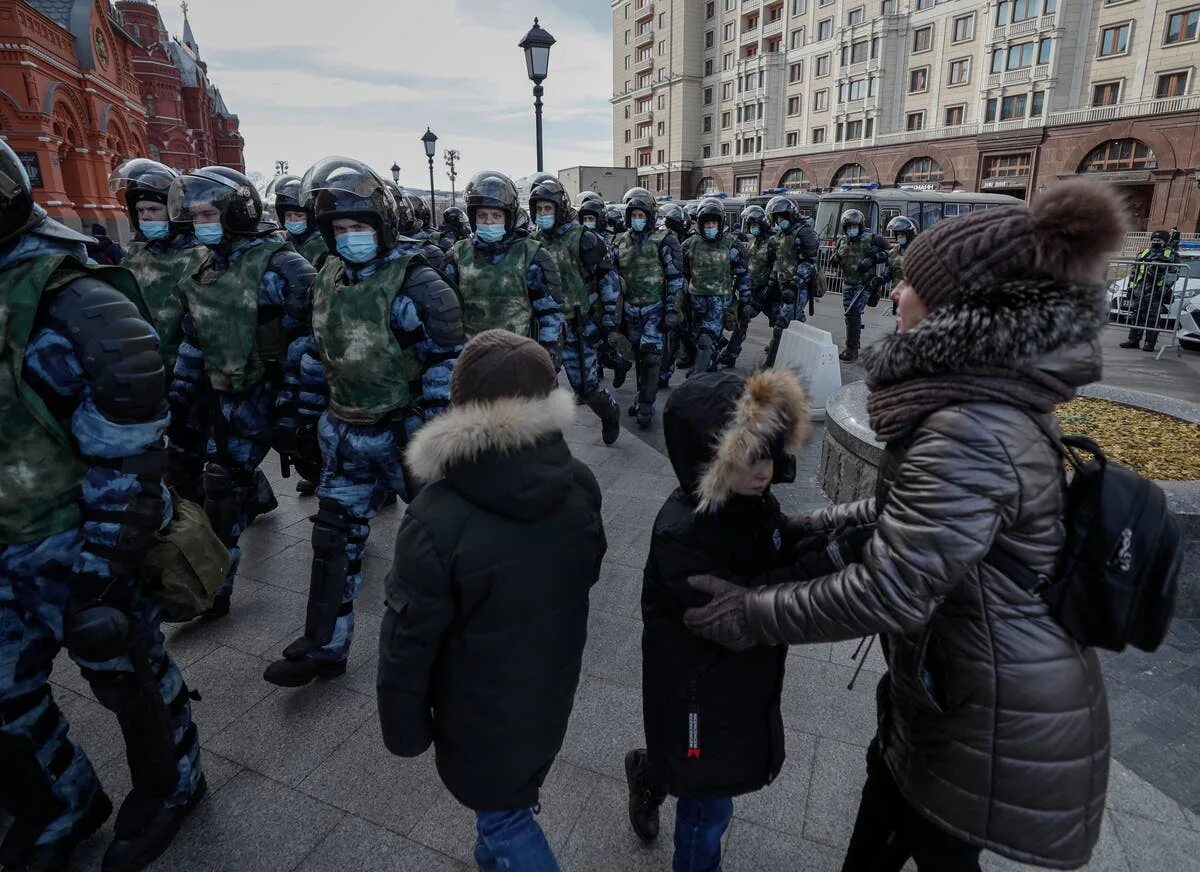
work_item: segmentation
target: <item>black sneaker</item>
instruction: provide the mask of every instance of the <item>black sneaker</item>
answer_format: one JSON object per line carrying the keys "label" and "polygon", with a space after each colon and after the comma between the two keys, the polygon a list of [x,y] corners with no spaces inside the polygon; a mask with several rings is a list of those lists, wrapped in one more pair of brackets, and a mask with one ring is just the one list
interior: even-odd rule
{"label": "black sneaker", "polygon": [[629,820],[636,835],[644,842],[652,842],[657,838],[660,828],[659,809],[665,798],[665,792],[655,787],[650,781],[647,757],[647,752],[643,749],[637,749],[626,753],[624,760],[624,764],[629,792]]}
{"label": "black sneaker", "polygon": [[112,812],[112,803],[102,789],[96,789],[84,813],[64,838],[46,845],[36,845],[36,839],[40,833],[22,825],[20,821],[14,822],[0,849],[0,863],[5,872],[59,872],[68,868],[71,855],[77,845],[87,839],[102,826]]}

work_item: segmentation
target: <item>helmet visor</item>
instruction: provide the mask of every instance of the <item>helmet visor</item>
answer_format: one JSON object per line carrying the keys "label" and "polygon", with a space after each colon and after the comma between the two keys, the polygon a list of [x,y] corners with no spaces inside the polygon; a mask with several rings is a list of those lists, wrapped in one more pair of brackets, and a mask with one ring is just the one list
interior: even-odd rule
{"label": "helmet visor", "polygon": [[168,213],[170,220],[178,222],[192,221],[196,210],[208,206],[213,207],[223,216],[236,195],[238,189],[231,180],[218,180],[190,175],[179,177],[173,181],[168,197]]}
{"label": "helmet visor", "polygon": [[306,202],[319,191],[328,191],[350,194],[363,199],[370,199],[376,192],[385,187],[382,178],[360,162],[346,158],[328,158],[319,162],[307,171],[301,184],[300,201]]}
{"label": "helmet visor", "polygon": [[123,162],[110,173],[108,183],[110,192],[116,193],[130,186],[144,187],[160,191],[165,194],[178,175],[162,164],[145,158],[135,158]]}

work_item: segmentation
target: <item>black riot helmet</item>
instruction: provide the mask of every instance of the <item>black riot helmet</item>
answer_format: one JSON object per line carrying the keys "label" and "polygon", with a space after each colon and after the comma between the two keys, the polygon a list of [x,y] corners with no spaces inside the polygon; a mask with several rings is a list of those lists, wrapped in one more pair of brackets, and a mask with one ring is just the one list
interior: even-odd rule
{"label": "black riot helmet", "polygon": [[[511,231],[516,227],[517,214],[520,209],[517,189],[509,177],[497,171],[490,171],[487,175],[477,174],[469,183],[466,199],[468,218],[472,229],[476,229],[476,213],[479,208],[489,208],[500,209],[505,213],[506,223],[506,230]],[[528,215],[524,219],[528,224]]]}
{"label": "black riot helmet", "polygon": [[750,228],[753,223],[757,223],[760,227],[760,232],[764,232],[769,231],[769,225],[767,221],[767,213],[762,207],[755,205],[751,205],[743,210],[741,217],[741,226],[743,233],[749,234]]}
{"label": "black riot helmet", "polygon": [[403,234],[410,236],[414,236],[424,228],[419,215],[421,211],[428,213],[428,209],[418,195],[406,192],[403,196],[404,204],[404,209],[400,217],[400,227]]}
{"label": "black riot helmet", "polygon": [[41,220],[36,213],[30,180],[23,164],[6,142],[0,139],[0,244],[5,244],[15,239]]}
{"label": "black riot helmet", "polygon": [[864,215],[859,209],[848,209],[842,215],[840,224],[842,232],[846,232],[849,227],[854,226],[858,226],[861,232],[865,230],[866,224]]}
{"label": "black riot helmet", "polygon": [[614,204],[607,207],[605,213],[606,219],[608,226],[612,232],[617,233],[625,232],[626,228],[625,219],[625,213],[622,207]]}
{"label": "black riot helmet", "polygon": [[[110,192],[121,194],[127,210],[130,223],[136,232],[140,230],[137,202],[150,201],[167,207],[170,188],[179,173],[163,164],[146,158],[134,158],[123,162],[112,171],[108,181]],[[187,230],[187,223],[173,225],[171,229],[177,233]]]}
{"label": "black riot helmet", "polygon": [[464,238],[470,234],[470,228],[466,214],[462,209],[456,206],[452,206],[444,210],[442,217],[443,221],[443,226],[448,226],[454,229],[454,232],[462,238]]}
{"label": "black riot helmet", "polygon": [[168,196],[168,218],[174,222],[192,222],[192,207],[205,204],[214,206],[220,214],[220,222],[227,235],[256,236],[260,233],[259,223],[262,213],[262,202],[257,190],[244,174],[226,167],[212,166],[186,172],[172,182]]}
{"label": "black riot helmet", "polygon": [[625,224],[631,226],[631,212],[636,209],[644,212],[647,217],[646,231],[654,229],[657,213],[657,203],[653,194],[643,187],[635,187],[628,190],[623,197]]}
{"label": "black riot helmet", "polygon": [[677,203],[665,203],[660,210],[660,215],[667,229],[675,233],[677,237],[681,238],[687,233],[688,220],[683,208]]}
{"label": "black riot helmet", "polygon": [[414,195],[408,195],[412,197],[410,204],[413,212],[413,220],[417,230],[422,230],[428,228],[431,223],[431,213],[429,205],[421,197]]}
{"label": "black riot helmet", "polygon": [[394,202],[398,235],[407,236],[411,234],[414,220],[412,210],[412,205],[409,198],[396,183],[388,179],[382,179],[385,185],[392,196]]}
{"label": "black riot helmet", "polygon": [[886,227],[887,235],[902,245],[910,244],[919,231],[919,227],[913,219],[906,216],[896,216],[889,221]]}
{"label": "black riot helmet", "polygon": [[301,189],[301,202],[312,201],[314,218],[329,251],[336,250],[332,221],[336,218],[352,218],[372,226],[376,230],[380,252],[393,248],[399,233],[397,207],[394,196],[382,178],[363,162],[354,159],[337,156],[330,156],[319,161],[305,173]]}
{"label": "black riot helmet", "polygon": [[719,227],[723,227],[725,216],[725,211],[724,206],[719,199],[711,197],[706,197],[699,202],[697,211],[696,220],[697,226],[700,227],[707,221],[716,221]]}
{"label": "black riot helmet", "polygon": [[301,196],[303,180],[299,176],[293,175],[278,176],[274,181],[273,187],[268,195],[267,209],[273,212],[281,226],[284,222],[285,212],[303,212],[311,221],[312,217],[310,204],[305,203]]}
{"label": "black riot helmet", "polygon": [[584,190],[578,195],[575,202],[575,207],[577,211],[587,202],[596,201],[600,202],[601,206],[604,206],[604,198],[600,196],[596,191]]}
{"label": "black riot helmet", "polygon": [[799,212],[795,204],[788,196],[776,195],[768,201],[765,211],[773,226],[779,219],[788,219],[794,226],[799,220]]}
{"label": "black riot helmet", "polygon": [[607,207],[603,199],[596,195],[577,202],[576,211],[581,221],[586,217],[593,217],[596,221],[596,230],[602,230],[606,223],[606,217]]}
{"label": "black riot helmet", "polygon": [[527,211],[523,208],[518,208],[514,221],[513,231],[522,236],[528,236],[530,233],[530,217]]}
{"label": "black riot helmet", "polygon": [[557,178],[545,173],[547,177],[540,180],[531,187],[528,203],[530,214],[536,213],[536,201],[546,201],[552,203],[555,209],[555,224],[560,225],[568,222],[574,217],[569,197],[561,183]]}

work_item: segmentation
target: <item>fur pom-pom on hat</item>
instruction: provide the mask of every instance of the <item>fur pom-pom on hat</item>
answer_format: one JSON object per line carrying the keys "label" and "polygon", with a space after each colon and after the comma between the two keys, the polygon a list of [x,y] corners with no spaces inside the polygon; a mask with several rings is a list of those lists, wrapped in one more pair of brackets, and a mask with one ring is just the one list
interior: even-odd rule
{"label": "fur pom-pom on hat", "polygon": [[1059,183],[1041,193],[1030,206],[1018,205],[999,207],[943,221],[918,235],[908,247],[904,259],[905,278],[928,308],[935,309],[947,304],[966,288],[982,288],[1016,281],[1049,279],[1074,283],[1095,283],[1102,280],[1109,256],[1120,247],[1127,225],[1124,201],[1115,188],[1083,177]]}

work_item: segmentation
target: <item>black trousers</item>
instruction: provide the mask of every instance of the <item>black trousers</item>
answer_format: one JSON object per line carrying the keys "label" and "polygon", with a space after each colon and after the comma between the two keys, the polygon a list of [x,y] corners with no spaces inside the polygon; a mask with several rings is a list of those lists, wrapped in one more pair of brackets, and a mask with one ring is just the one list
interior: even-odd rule
{"label": "black trousers", "polygon": [[980,872],[979,859],[981,850],[940,829],[908,804],[898,788],[884,759],[876,736],[870,744],[867,754],[867,777],[849,848],[841,872],[899,872],[911,857],[920,872]]}

